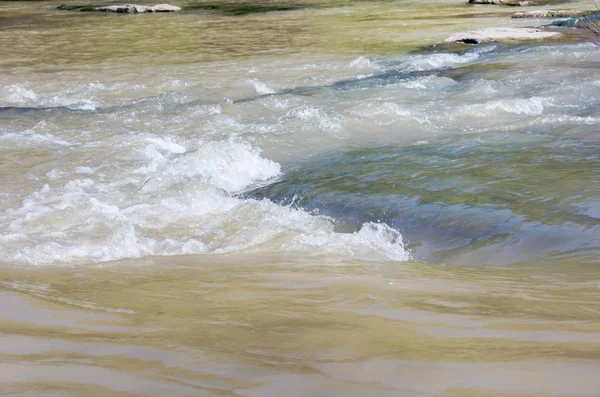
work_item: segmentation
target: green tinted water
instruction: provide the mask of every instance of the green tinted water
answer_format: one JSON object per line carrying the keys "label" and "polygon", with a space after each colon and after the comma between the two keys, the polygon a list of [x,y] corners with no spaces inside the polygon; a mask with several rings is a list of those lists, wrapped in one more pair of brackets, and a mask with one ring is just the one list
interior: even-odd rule
{"label": "green tinted water", "polygon": [[[507,19],[516,9],[466,6],[463,0],[439,1],[300,2],[185,2],[180,14],[128,15],[58,11],[52,2],[0,2],[0,253],[0,395],[25,396],[600,396],[600,293],[598,199],[600,191],[598,135],[600,92],[598,49],[588,44],[473,48],[461,53],[419,52],[420,47],[440,42],[451,32],[475,27],[532,25],[532,21]],[[560,5],[575,8],[590,5],[580,1]]]}

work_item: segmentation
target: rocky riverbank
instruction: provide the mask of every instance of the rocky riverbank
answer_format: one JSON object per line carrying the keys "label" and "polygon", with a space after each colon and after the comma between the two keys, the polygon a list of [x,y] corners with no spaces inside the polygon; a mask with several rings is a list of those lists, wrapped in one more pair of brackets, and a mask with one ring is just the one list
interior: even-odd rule
{"label": "rocky riverbank", "polygon": [[[547,30],[538,26],[524,27],[496,26],[487,27],[452,33],[445,39],[444,43],[478,44],[495,42],[508,43],[515,43],[527,41],[558,40],[566,37],[560,32]],[[132,14],[170,12],[182,11],[182,7],[176,5],[162,4],[151,6],[134,4],[114,5],[69,5],[61,4],[57,8],[61,10],[74,11],[103,12],[109,12],[125,14]],[[548,8],[523,11],[513,14],[511,18],[518,19],[526,18],[535,19],[579,18],[593,14],[598,10],[564,9],[557,9]],[[546,7],[555,5],[564,2],[560,1],[496,0],[468,0],[468,4],[475,6],[486,5],[494,6],[529,7],[538,5]],[[226,4],[214,5],[202,3],[201,5],[188,5],[183,10],[190,12],[201,10],[211,12],[220,10],[229,15],[245,15],[248,13],[238,11],[249,7],[245,5],[236,3],[235,7]],[[298,10],[297,6],[266,7],[259,4],[253,4],[250,8],[256,12],[283,11],[291,11]],[[224,12],[231,9],[232,12]]]}

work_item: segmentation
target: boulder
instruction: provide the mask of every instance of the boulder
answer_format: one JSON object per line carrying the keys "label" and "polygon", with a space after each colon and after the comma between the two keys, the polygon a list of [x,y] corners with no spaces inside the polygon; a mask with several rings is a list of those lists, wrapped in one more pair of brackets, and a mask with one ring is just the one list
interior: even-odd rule
{"label": "boulder", "polygon": [[121,13],[141,13],[164,12],[173,12],[182,10],[180,7],[167,4],[160,4],[153,6],[147,6],[132,4],[127,4],[123,5],[117,5],[98,7],[93,8],[94,11],[110,12]]}
{"label": "boulder", "polygon": [[153,6],[149,8],[149,12],[172,12],[181,11],[181,7],[176,6],[168,4],[159,4]]}
{"label": "boulder", "polygon": [[596,11],[570,10],[537,10],[533,11],[517,12],[511,18],[558,18],[579,17],[588,15],[593,13]]}
{"label": "boulder", "polygon": [[557,20],[552,22],[547,25],[541,26],[543,28],[570,27],[571,28],[587,28],[587,24],[589,23],[597,25],[600,25],[600,12],[594,12],[584,17],[586,18],[576,17],[570,18]]}
{"label": "boulder", "polygon": [[562,33],[544,31],[540,29],[528,28],[518,28],[499,27],[495,28],[486,28],[456,33],[450,35],[444,42],[452,42],[472,44],[495,42],[506,42],[530,40],[539,40],[562,37]]}
{"label": "boulder", "polygon": [[143,13],[148,12],[148,6],[144,6],[131,4],[127,4],[123,5],[118,5],[98,7],[93,8],[96,11],[109,12],[124,13]]}
{"label": "boulder", "polygon": [[469,0],[470,5],[471,4],[491,4],[496,5],[519,6],[527,6],[534,5],[534,3],[530,1],[526,0]]}

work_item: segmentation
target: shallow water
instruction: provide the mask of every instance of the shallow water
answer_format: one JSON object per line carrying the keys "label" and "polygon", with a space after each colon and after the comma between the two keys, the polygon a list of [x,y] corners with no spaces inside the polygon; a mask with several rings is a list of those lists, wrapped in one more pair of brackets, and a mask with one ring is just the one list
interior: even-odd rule
{"label": "shallow water", "polygon": [[[13,396],[233,396],[600,396],[600,147],[600,48],[585,42],[536,45],[419,49],[444,40],[448,32],[489,25],[526,26],[544,22],[507,19],[514,9],[466,6],[461,0],[427,2],[265,2],[262,8],[214,8],[215,3],[185,3],[185,13],[131,16],[59,11],[50,2],[1,2],[0,37],[0,317],[0,392]],[[560,6],[579,8],[587,2],[572,2]]]}

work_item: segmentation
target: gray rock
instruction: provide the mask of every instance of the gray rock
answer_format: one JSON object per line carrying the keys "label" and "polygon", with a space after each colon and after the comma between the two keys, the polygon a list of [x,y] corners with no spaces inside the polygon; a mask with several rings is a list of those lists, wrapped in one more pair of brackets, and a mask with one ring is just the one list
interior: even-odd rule
{"label": "gray rock", "polygon": [[539,40],[562,37],[562,34],[557,32],[548,32],[540,29],[526,28],[518,28],[499,27],[495,28],[486,28],[456,33],[450,35],[444,42],[452,42],[472,44],[495,42],[508,42],[530,40]]}
{"label": "gray rock", "polygon": [[174,12],[181,11],[181,7],[175,6],[168,4],[159,4],[153,6],[149,8],[150,12]]}
{"label": "gray rock", "polygon": [[584,18],[580,17],[576,17],[565,19],[560,19],[540,27],[543,28],[569,27],[574,28],[587,28],[586,23],[591,23],[596,25],[600,25],[600,12],[594,12],[585,16],[585,21],[583,21]]}
{"label": "gray rock", "polygon": [[534,5],[534,3],[530,1],[526,0],[469,0],[470,5],[471,4],[489,4],[496,5],[519,6],[527,6]]}
{"label": "gray rock", "polygon": [[127,4],[123,5],[113,5],[111,6],[97,7],[92,10],[105,12],[126,13],[141,13],[164,12],[173,12],[182,10],[180,7],[167,4],[160,4],[153,6],[147,6],[132,4]]}
{"label": "gray rock", "polygon": [[469,0],[469,3],[472,4],[494,4],[499,5],[503,4],[502,0]]}
{"label": "gray rock", "polygon": [[97,7],[93,9],[96,11],[110,12],[123,13],[143,13],[148,12],[148,6],[144,6],[129,4],[119,5],[109,6]]}
{"label": "gray rock", "polygon": [[575,17],[579,17],[591,14],[596,11],[569,10],[536,10],[532,11],[518,12],[513,15],[512,18],[558,18]]}

